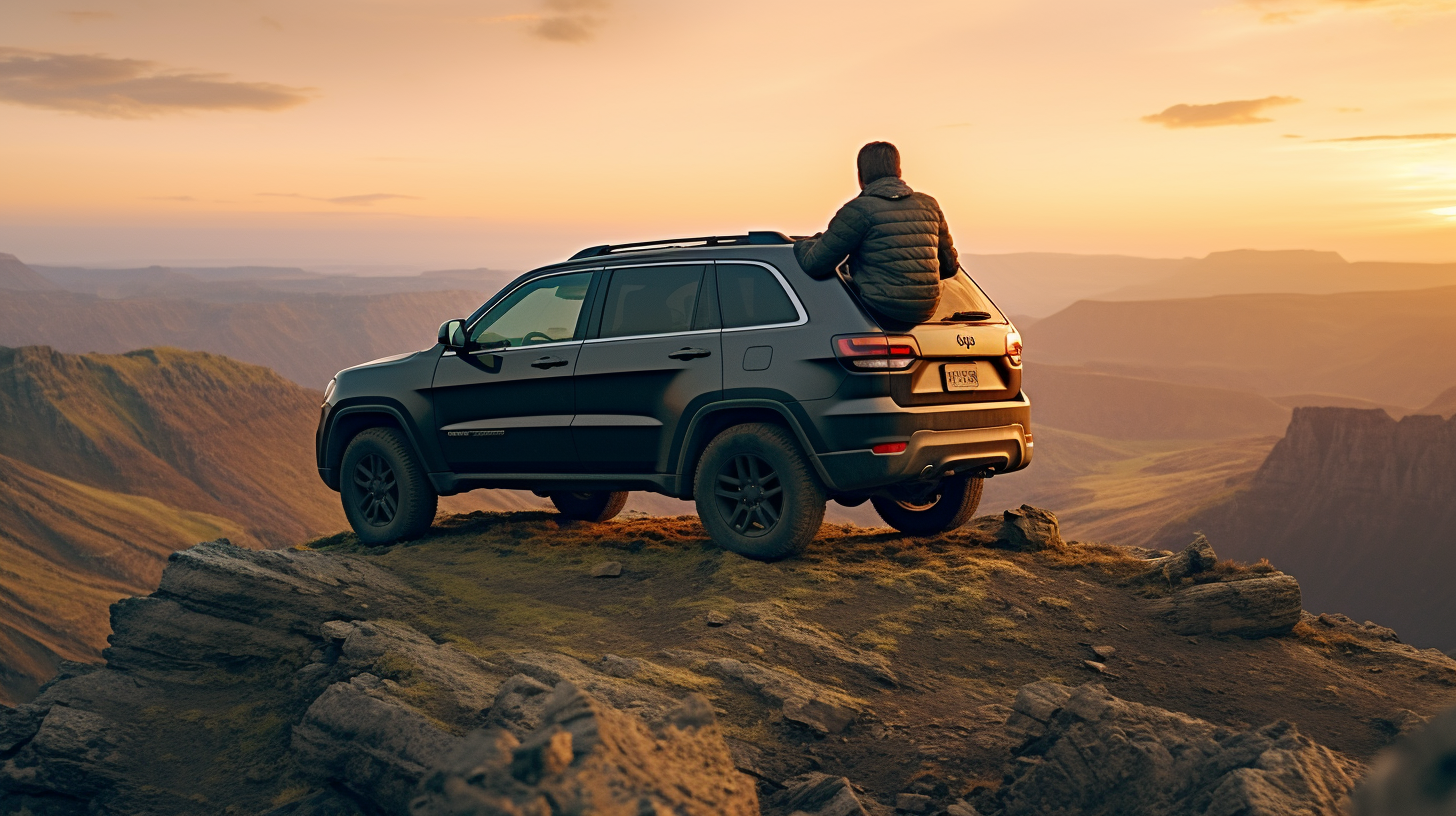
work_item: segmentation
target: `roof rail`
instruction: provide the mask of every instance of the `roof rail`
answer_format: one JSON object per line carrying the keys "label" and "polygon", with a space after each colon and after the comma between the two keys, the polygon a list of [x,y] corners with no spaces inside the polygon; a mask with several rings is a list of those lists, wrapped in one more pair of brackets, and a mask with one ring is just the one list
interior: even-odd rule
{"label": "roof rail", "polygon": [[743,235],[713,236],[667,239],[611,245],[602,245],[586,248],[573,255],[569,260],[576,260],[613,254],[628,251],[640,251],[652,248],[667,248],[690,244],[708,247],[726,246],[792,244],[794,239],[780,232],[772,231],[751,231]]}

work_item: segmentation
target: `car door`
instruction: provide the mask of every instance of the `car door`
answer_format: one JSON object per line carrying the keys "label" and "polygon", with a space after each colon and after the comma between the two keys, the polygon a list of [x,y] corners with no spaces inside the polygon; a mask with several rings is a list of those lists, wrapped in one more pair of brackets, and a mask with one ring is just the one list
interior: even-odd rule
{"label": "car door", "polygon": [[571,430],[585,469],[605,473],[654,473],[667,471],[669,454],[682,425],[698,405],[721,398],[722,360],[715,291],[709,264],[661,264],[607,269],[602,301],[576,367],[576,415]]}
{"label": "car door", "polygon": [[582,345],[594,272],[574,272],[539,277],[520,285],[468,328],[466,350],[459,353],[445,352],[437,366],[433,386],[437,434],[446,459],[457,473],[511,473],[574,472],[580,465],[569,427],[574,413],[573,377]]}

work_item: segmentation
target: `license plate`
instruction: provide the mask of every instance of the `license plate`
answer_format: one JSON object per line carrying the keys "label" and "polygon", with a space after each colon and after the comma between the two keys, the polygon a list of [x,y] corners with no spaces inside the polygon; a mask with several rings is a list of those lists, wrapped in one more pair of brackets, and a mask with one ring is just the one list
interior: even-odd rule
{"label": "license plate", "polygon": [[968,364],[946,364],[943,368],[946,387],[947,391],[967,391],[981,388],[978,365],[974,363]]}

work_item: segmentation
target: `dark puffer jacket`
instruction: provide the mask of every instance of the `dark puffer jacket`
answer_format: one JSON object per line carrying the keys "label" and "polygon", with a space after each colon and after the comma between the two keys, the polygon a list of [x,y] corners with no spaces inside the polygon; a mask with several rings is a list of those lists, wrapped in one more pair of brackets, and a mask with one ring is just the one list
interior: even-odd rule
{"label": "dark puffer jacket", "polygon": [[825,279],[848,256],[850,274],[866,304],[889,318],[911,323],[923,322],[933,316],[939,299],[941,279],[952,277],[958,268],[958,258],[943,214],[934,197],[914,191],[899,178],[885,177],[869,183],[859,196],[845,204],[831,221],[825,232],[795,244],[795,256],[806,272],[818,279]]}

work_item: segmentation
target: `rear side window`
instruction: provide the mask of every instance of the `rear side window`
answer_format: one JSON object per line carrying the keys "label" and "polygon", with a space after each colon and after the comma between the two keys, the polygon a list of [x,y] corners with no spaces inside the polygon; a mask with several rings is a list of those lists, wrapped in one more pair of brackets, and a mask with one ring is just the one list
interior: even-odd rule
{"label": "rear side window", "polygon": [[689,266],[664,266],[617,269],[612,271],[604,306],[599,337],[608,338],[691,331],[704,269],[701,265]]}
{"label": "rear side window", "polygon": [[798,313],[779,281],[765,267],[743,264],[717,264],[716,269],[721,311],[724,329],[790,323],[798,321]]}

